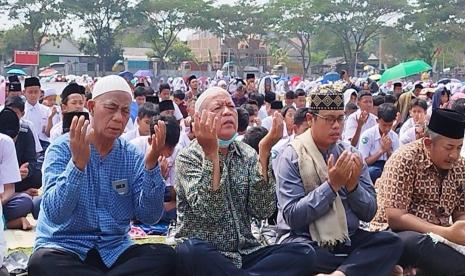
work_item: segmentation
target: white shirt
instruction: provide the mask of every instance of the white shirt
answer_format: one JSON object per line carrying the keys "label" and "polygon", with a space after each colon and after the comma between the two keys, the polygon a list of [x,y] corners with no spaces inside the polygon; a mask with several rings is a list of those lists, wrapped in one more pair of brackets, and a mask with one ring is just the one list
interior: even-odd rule
{"label": "white shirt", "polygon": [[417,140],[416,135],[416,131],[415,127],[411,127],[399,135],[399,141],[401,146],[408,144],[416,140]]}
{"label": "white shirt", "polygon": [[33,123],[23,118],[21,118],[20,121],[21,124],[24,124],[28,126],[32,133],[34,138],[36,153],[42,152],[43,150],[43,148],[41,146],[39,139],[38,134],[35,130],[33,126]]}
{"label": "white shirt", "polygon": [[283,138],[274,145],[271,150],[271,154],[272,166],[274,172],[277,172],[277,167],[280,156],[285,149],[294,138],[295,136],[293,133],[292,135],[287,137]]}
{"label": "white shirt", "polygon": [[400,130],[399,135],[400,136],[404,133],[409,129],[413,127],[415,127],[415,122],[414,124],[413,118],[410,118],[406,120],[402,126]]}
{"label": "white shirt", "polygon": [[[350,141],[353,137],[355,134],[358,125],[357,120],[361,114],[361,110],[360,109],[348,116],[348,118],[345,123],[344,130],[342,134],[342,140],[350,143]],[[369,113],[368,119],[362,127],[361,132],[362,135],[365,131],[374,126],[377,125],[377,118],[374,114]]]}
{"label": "white shirt", "polygon": [[124,133],[126,133],[136,128],[135,125],[136,124],[132,121],[131,117],[128,121],[128,123],[127,123],[125,128]]}
{"label": "white shirt", "polygon": [[33,106],[26,101],[25,106],[25,113],[24,118],[32,122],[33,124],[33,128],[37,134],[40,140],[45,141],[49,141],[49,137],[46,136],[44,132],[48,122],[48,116],[51,112],[49,108],[39,103]]}
{"label": "white shirt", "polygon": [[[359,141],[358,148],[363,158],[365,159],[376,154],[381,148],[381,137],[378,125],[376,125],[363,132]],[[391,129],[388,134],[388,135],[392,142],[391,147],[391,151],[393,152],[399,148],[399,142],[398,135]],[[383,161],[387,161],[388,157],[385,152],[377,161],[381,160]]]}
{"label": "white shirt", "polygon": [[173,102],[174,108],[175,109],[174,116],[175,117],[177,121],[182,120],[184,118],[177,104]]}
{"label": "white shirt", "polygon": [[186,132],[181,131],[180,134],[179,140],[177,146],[179,146],[181,150],[182,149],[186,148],[191,142],[191,141],[188,136]]}
{"label": "white shirt", "polygon": [[121,138],[129,142],[134,139],[141,136],[139,132],[138,128],[135,128],[121,135]]}
{"label": "white shirt", "polygon": [[[5,184],[12,184],[21,181],[21,177],[19,169],[19,165],[17,159],[14,141],[8,136],[0,133],[0,192],[3,193]],[[3,261],[7,248],[3,230],[4,228],[4,223],[2,218],[0,221],[0,266],[3,266]],[[2,206],[0,203],[0,212],[2,212]]]}
{"label": "white shirt", "polygon": [[14,141],[8,136],[0,133],[0,193],[4,193],[4,184],[13,184],[17,182],[21,181],[21,177],[19,169],[19,165],[17,159]]}
{"label": "white shirt", "polygon": [[[57,111],[57,113],[53,116],[52,121],[52,126],[54,126],[60,122],[61,122],[62,115],[61,114],[61,108],[59,106],[55,105],[55,107]],[[44,106],[47,107],[49,109],[48,116],[52,113],[52,108],[54,107],[50,107]]]}
{"label": "white shirt", "polygon": [[[269,131],[271,130],[272,124],[272,119],[273,117],[271,115],[262,120],[261,125],[261,126],[265,128]],[[283,137],[288,137],[288,134],[286,125],[284,122],[283,129]]]}
{"label": "white shirt", "polygon": [[[165,179],[165,185],[168,186],[174,186],[175,180],[175,165],[174,167],[176,157],[182,148],[180,144],[178,143],[175,148],[171,156],[167,158],[168,164],[168,169],[169,171],[167,179]],[[145,155],[145,154],[148,149],[149,145],[148,140],[149,136],[140,136],[130,141],[130,144],[133,144],[139,151]]]}
{"label": "white shirt", "polygon": [[55,140],[63,134],[63,123],[61,120],[60,122],[53,126],[51,130],[50,131],[50,142],[53,142]]}
{"label": "white shirt", "polygon": [[145,155],[146,152],[148,147],[149,146],[148,141],[149,136],[140,136],[136,138],[131,140],[129,143],[134,145],[139,151]]}
{"label": "white shirt", "polygon": [[268,118],[268,114],[267,113],[265,104],[263,105],[262,105],[258,112],[258,116],[260,120],[262,120],[266,118],[267,116]]}

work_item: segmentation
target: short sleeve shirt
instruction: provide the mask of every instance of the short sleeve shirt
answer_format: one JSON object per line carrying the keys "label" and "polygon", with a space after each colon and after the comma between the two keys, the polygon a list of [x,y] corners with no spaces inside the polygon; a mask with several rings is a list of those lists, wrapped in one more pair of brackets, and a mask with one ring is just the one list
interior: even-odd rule
{"label": "short sleeve shirt", "polygon": [[[376,125],[362,133],[361,137],[359,141],[358,149],[359,149],[364,159],[371,156],[375,155],[381,148],[381,136],[379,131],[379,127],[380,126]],[[398,136],[395,132],[391,130],[388,135],[392,142],[391,147],[391,151],[393,152],[398,149],[399,145],[399,141]],[[385,161],[388,159],[388,155],[385,153],[377,160]]]}
{"label": "short sleeve shirt", "polygon": [[432,224],[444,226],[449,226],[451,216],[454,211],[465,212],[465,196],[464,192],[465,180],[465,159],[460,158],[448,172],[446,176],[441,176],[439,172],[431,160],[426,149],[423,144],[423,138],[414,142],[404,146],[392,155],[385,165],[383,173],[376,183],[376,187],[378,190],[378,212],[372,223],[374,230],[385,229],[387,226],[386,208],[394,208],[404,210],[411,214]]}
{"label": "short sleeve shirt", "polygon": [[8,136],[0,133],[0,193],[3,193],[5,184],[12,184],[21,181],[21,177],[19,169],[15,147],[13,140]]}

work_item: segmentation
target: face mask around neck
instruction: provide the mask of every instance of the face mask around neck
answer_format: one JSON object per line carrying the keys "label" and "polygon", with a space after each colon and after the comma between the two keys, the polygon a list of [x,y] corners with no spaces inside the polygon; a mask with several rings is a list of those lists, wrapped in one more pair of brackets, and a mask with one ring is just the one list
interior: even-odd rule
{"label": "face mask around neck", "polygon": [[226,140],[218,139],[218,144],[220,148],[225,148],[229,147],[230,144],[236,139],[238,135],[237,132],[228,140]]}

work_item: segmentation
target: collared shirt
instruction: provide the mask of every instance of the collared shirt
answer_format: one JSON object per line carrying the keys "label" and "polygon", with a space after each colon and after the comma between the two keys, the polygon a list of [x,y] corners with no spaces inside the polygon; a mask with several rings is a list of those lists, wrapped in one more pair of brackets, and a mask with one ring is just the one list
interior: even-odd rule
{"label": "collared shirt", "polygon": [[[309,232],[309,225],[322,216],[327,213],[335,199],[336,195],[327,180],[310,193],[306,194],[299,170],[298,155],[290,144],[284,151],[281,156],[278,163],[277,176],[278,190],[277,188],[278,208],[278,232],[282,235],[289,233],[291,238],[294,238],[306,240],[311,239]],[[377,210],[376,193],[369,175],[367,166],[364,161],[362,172],[356,189],[349,193],[346,188],[340,189],[338,193],[341,198],[345,210],[349,234],[353,234],[359,227],[360,220],[369,222],[374,216]],[[344,142],[338,142],[322,155],[326,161],[332,153],[336,161],[345,149],[357,150]]]}
{"label": "collared shirt", "polygon": [[400,146],[402,146],[410,143],[416,140],[417,140],[415,127],[411,128],[410,128],[404,132],[399,135],[399,140]]}
{"label": "collared shirt", "polygon": [[273,146],[271,150],[271,157],[273,170],[276,174],[277,171],[278,161],[282,153],[293,139],[294,139],[295,135],[293,134],[290,136],[284,137]]}
{"label": "collared shirt", "polygon": [[176,238],[197,238],[207,241],[227,257],[231,258],[238,267],[242,266],[242,255],[250,254],[263,246],[253,237],[250,226],[252,217],[259,219],[265,219],[272,215],[276,205],[275,194],[274,177],[270,165],[268,169],[268,182],[264,181],[258,156],[254,149],[242,142],[235,141],[231,144],[227,155],[220,154],[221,179],[218,191],[212,191],[213,164],[210,160],[206,159],[203,150],[196,139],[186,148],[181,150],[176,159],[175,166],[177,202],[177,219]]}
{"label": "collared shirt", "polygon": [[404,210],[413,215],[419,218],[436,225],[448,226],[450,217],[454,211],[465,212],[465,196],[464,192],[465,178],[465,159],[461,158],[454,164],[445,177],[441,177],[440,173],[432,161],[421,139],[403,147],[393,154],[384,167],[383,175],[377,181],[379,211],[372,223],[374,229],[383,229],[387,227],[387,220],[385,212],[386,208],[394,208]]}
{"label": "collared shirt", "polygon": [[5,184],[13,184],[17,182],[21,181],[21,178],[16,154],[14,141],[8,136],[0,133],[0,193],[3,193]]}
{"label": "collared shirt", "polygon": [[[353,137],[355,134],[358,124],[357,120],[360,116],[361,115],[361,111],[359,108],[357,111],[348,116],[346,120],[342,137],[343,140],[350,143],[350,141]],[[360,134],[361,134],[368,129],[376,125],[377,123],[377,117],[372,114],[370,112],[367,120],[363,126],[362,126]]]}
{"label": "collared shirt", "polygon": [[399,136],[400,136],[405,133],[405,132],[411,128],[414,128],[415,126],[415,122],[414,124],[413,118],[410,118],[408,119],[403,123],[401,128],[399,132]]}
{"label": "collared shirt", "polygon": [[54,141],[63,134],[63,123],[61,120],[60,122],[53,126],[51,130],[50,131],[50,142],[52,143]]}
{"label": "collared shirt", "polygon": [[134,139],[141,136],[138,128],[135,128],[121,135],[121,138],[129,142]]}
{"label": "collared shirt", "polygon": [[131,219],[136,219],[148,224],[154,224],[160,219],[163,209],[164,192],[165,186],[161,175],[159,165],[150,171],[145,169],[144,158],[134,147],[121,139],[115,140],[112,150],[104,157],[100,156],[92,144],[90,159],[84,171],[79,170],[73,163],[69,143],[69,133],[60,137],[48,148],[44,162],[44,190],[41,209],[36,230],[37,234],[35,249],[44,248],[57,248],[76,253],[83,261],[88,251],[94,248],[99,252],[105,265],[110,268],[117,259],[132,243],[128,234]]}
{"label": "collared shirt", "polygon": [[37,133],[39,140],[45,141],[49,141],[49,137],[46,136],[44,132],[48,122],[48,116],[50,112],[51,112],[49,108],[39,103],[33,106],[26,100],[25,107],[25,113],[24,118],[32,122],[34,131]]}
{"label": "collared shirt", "polygon": [[[381,137],[378,124],[362,133],[360,137],[358,148],[361,153],[364,160],[369,157],[375,155],[381,148]],[[388,134],[391,141],[391,152],[396,151],[399,147],[399,142],[398,135],[394,131],[390,130]],[[378,160],[384,161],[388,160],[388,156],[385,152]]]}

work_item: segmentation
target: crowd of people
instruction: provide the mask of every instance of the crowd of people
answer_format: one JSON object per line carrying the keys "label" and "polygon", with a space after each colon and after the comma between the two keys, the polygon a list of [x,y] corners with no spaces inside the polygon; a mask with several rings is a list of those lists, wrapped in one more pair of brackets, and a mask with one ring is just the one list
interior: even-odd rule
{"label": "crowd of people", "polygon": [[[358,82],[341,72],[341,81],[327,84],[304,81],[293,82],[268,76],[258,79],[251,73],[244,79],[218,79],[201,88],[195,76],[190,76],[182,85],[172,80],[157,85],[156,92],[148,79],[135,80],[125,74],[104,76],[88,86],[71,81],[61,92],[42,88],[43,83],[36,77],[26,78],[23,83],[14,75],[7,80],[5,102],[0,108],[0,186],[4,228],[31,230],[30,216],[37,220],[35,246],[28,265],[28,275],[293,275],[465,275],[465,160],[461,156],[465,127],[465,86],[454,82],[435,83],[425,80],[410,83],[399,81],[381,87],[374,81]],[[133,244],[129,235],[132,225],[152,225],[160,222],[173,223],[174,244]],[[260,223],[273,226],[274,240],[258,240],[254,228]],[[0,245],[4,247],[4,236],[0,234]]]}

